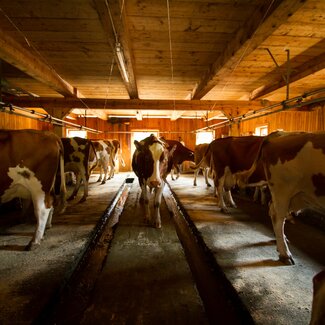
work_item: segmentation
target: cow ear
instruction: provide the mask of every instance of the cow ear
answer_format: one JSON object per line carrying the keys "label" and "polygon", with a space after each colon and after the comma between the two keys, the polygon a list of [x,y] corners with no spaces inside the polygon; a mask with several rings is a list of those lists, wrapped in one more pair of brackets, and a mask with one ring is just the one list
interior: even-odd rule
{"label": "cow ear", "polygon": [[134,144],[136,147],[136,149],[140,150],[141,148],[141,144],[136,140],[134,140]]}
{"label": "cow ear", "polygon": [[174,153],[177,147],[176,143],[172,148],[173,149],[169,150],[169,154],[171,157]]}

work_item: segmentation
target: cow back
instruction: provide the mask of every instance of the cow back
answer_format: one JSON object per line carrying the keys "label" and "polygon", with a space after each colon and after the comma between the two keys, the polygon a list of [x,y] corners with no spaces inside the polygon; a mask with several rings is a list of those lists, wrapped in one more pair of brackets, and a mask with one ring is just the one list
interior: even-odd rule
{"label": "cow back", "polygon": [[[63,152],[62,144],[59,137],[50,132],[33,130],[0,130],[0,197],[6,188],[11,184],[12,180],[8,175],[8,168],[25,167],[34,173],[36,178],[41,182],[44,192],[49,192],[53,189],[55,175],[56,175],[59,165],[60,152]],[[29,178],[28,172],[23,172],[27,174],[21,176]]]}

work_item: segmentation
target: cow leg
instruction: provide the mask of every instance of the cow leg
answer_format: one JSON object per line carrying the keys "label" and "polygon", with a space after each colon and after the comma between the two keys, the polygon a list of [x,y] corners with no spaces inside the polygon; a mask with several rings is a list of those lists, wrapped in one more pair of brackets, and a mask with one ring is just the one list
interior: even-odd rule
{"label": "cow leg", "polygon": [[114,177],[114,169],[115,163],[112,157],[110,155],[109,167],[110,169],[109,174],[109,178],[107,179],[110,179]]}
{"label": "cow leg", "polygon": [[162,195],[164,187],[164,183],[160,186],[161,187],[155,188],[154,207],[154,226],[157,228],[161,228],[161,223],[160,208]]}
{"label": "cow leg", "polygon": [[76,183],[75,185],[72,193],[67,200],[70,201],[74,199],[76,197],[80,187],[81,183],[81,177],[80,173],[77,173],[76,176]]}
{"label": "cow leg", "polygon": [[209,187],[211,187],[211,185],[208,180],[208,168],[204,168],[203,171],[205,179],[206,185]]}
{"label": "cow leg", "polygon": [[49,216],[53,209],[52,207],[48,208],[45,207],[44,201],[44,193],[42,193],[43,195],[40,195],[32,197],[34,208],[34,212],[36,217],[37,223],[36,229],[32,239],[29,243],[26,248],[28,250],[32,250],[38,247],[39,246],[44,234],[45,229]]}
{"label": "cow leg", "polygon": [[225,190],[225,196],[227,201],[230,205],[231,207],[236,208],[237,208],[237,207],[233,199],[230,188],[229,190]]}
{"label": "cow leg", "polygon": [[174,166],[171,170],[170,175],[171,175],[171,179],[174,181],[175,180],[174,175]]}
{"label": "cow leg", "polygon": [[176,175],[176,180],[179,178],[180,174],[180,169],[179,165],[175,165]]}
{"label": "cow leg", "polygon": [[288,247],[286,238],[284,232],[285,219],[288,209],[287,205],[280,202],[275,201],[274,204],[274,198],[272,198],[272,202],[270,203],[269,210],[269,214],[271,218],[276,239],[277,249],[279,253],[279,260],[284,263],[288,265],[295,264],[291,253]]}
{"label": "cow leg", "polygon": [[[101,182],[102,180],[102,171],[104,168],[102,165],[101,163],[99,167],[100,167],[100,175],[97,181],[97,182]],[[105,178],[104,179],[105,181]]]}
{"label": "cow leg", "polygon": [[84,186],[84,194],[83,196],[78,203],[82,203],[82,202],[86,201],[86,199],[88,196],[88,190],[89,176],[87,180],[85,173],[84,175],[83,173],[82,179]]}
{"label": "cow leg", "polygon": [[217,176],[215,176],[214,183],[215,183],[216,195],[217,196],[219,200],[218,204],[221,210],[222,211],[227,213],[228,211],[228,210],[225,203],[224,198],[224,185],[222,179],[217,180]]}
{"label": "cow leg", "polygon": [[253,200],[254,202],[258,202],[260,191],[260,187],[258,186],[256,186],[254,191]]}
{"label": "cow leg", "polygon": [[145,217],[146,221],[149,222],[150,222],[150,212],[149,201],[147,185],[146,184],[142,184],[141,186],[141,190],[140,203],[144,203]]}
{"label": "cow leg", "polygon": [[110,178],[107,178],[108,170],[108,165],[106,162],[104,166],[103,165],[104,176],[101,184],[105,184],[107,179],[108,179]]}
{"label": "cow leg", "polygon": [[197,186],[197,177],[200,169],[199,168],[195,170],[194,171],[194,177],[193,186]]}

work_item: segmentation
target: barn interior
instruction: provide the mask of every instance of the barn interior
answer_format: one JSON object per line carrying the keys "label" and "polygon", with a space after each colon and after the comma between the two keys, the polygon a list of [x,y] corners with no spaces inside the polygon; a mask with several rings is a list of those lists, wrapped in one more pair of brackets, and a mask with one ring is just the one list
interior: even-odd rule
{"label": "barn interior", "polygon": [[[182,140],[189,149],[193,150],[197,144],[228,136],[266,135],[276,130],[314,132],[325,131],[325,2],[314,0],[163,0],[121,0],[117,1],[99,0],[56,0],[40,1],[0,0],[0,129],[32,129],[52,131],[61,137],[78,135],[90,139],[116,139],[120,141],[125,166],[119,165],[120,178],[132,174],[131,160],[134,149],[133,141],[152,133],[174,140]],[[190,193],[183,193],[192,185],[188,178],[193,174],[187,161],[183,166],[183,174],[172,187],[184,205],[190,201],[193,206],[202,193],[196,193],[192,202]],[[311,275],[324,266],[324,260],[318,259],[312,263],[309,274],[308,301],[296,308],[306,309],[301,325],[309,318],[312,292]],[[10,255],[13,246],[5,239],[1,253]],[[211,215],[198,226],[210,232]],[[74,206],[77,212],[71,214],[84,218],[82,209]],[[228,278],[235,278],[241,272],[228,271]],[[76,248],[84,252],[87,239]],[[255,316],[254,322],[266,324],[265,320]],[[276,323],[291,324],[287,318]],[[298,263],[301,269],[306,260],[302,258]],[[35,253],[40,261],[46,257],[39,253]],[[293,273],[286,273],[286,280],[294,277]],[[197,210],[206,213],[210,209],[201,207]],[[71,255],[79,256],[80,252],[76,250]],[[222,219],[221,224],[234,221]],[[21,259],[21,252],[14,256]],[[280,267],[276,263],[267,266]],[[254,286],[260,280],[254,278]],[[255,267],[246,265],[251,271]],[[23,300],[17,299],[17,306]],[[85,231],[79,226],[78,231]]]}

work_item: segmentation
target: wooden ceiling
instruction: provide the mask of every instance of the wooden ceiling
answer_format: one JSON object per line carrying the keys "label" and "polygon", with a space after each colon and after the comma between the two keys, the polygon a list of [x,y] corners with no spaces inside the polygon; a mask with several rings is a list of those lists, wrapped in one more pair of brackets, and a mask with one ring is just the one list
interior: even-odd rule
{"label": "wooden ceiling", "polygon": [[[227,117],[234,108],[240,113],[258,109],[267,103],[279,102],[325,87],[325,0],[319,0],[154,0],[45,0],[34,1],[14,0],[0,0],[0,45],[2,98],[19,106],[32,107],[42,106],[46,109],[65,108],[77,114],[92,114],[104,119],[110,116],[131,116],[138,117],[167,116],[174,120],[178,118],[194,118],[206,116],[207,112],[216,118]],[[121,47],[126,67],[126,77],[118,60],[117,42]],[[288,98],[286,80],[290,81]]]}

